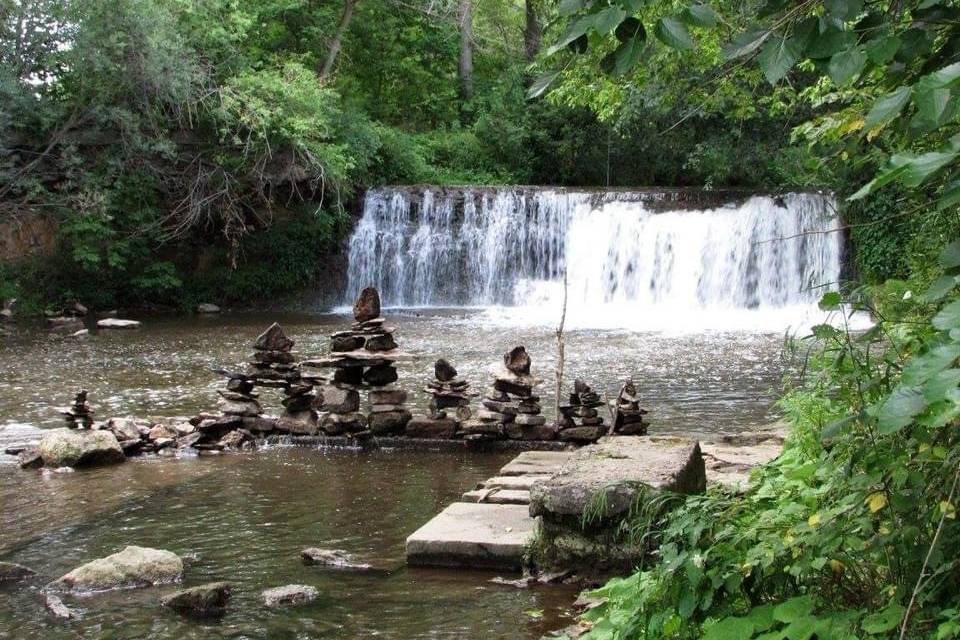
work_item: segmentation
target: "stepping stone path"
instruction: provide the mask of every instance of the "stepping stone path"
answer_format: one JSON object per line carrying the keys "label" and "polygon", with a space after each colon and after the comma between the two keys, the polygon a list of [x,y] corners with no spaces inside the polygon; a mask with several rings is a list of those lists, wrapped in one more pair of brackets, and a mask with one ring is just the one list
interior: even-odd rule
{"label": "stepping stone path", "polygon": [[463,502],[455,502],[406,539],[407,564],[415,566],[471,567],[504,570],[517,570],[521,568],[525,546],[531,541],[534,534],[535,520],[529,516],[529,488],[534,482],[548,478],[562,467],[574,453],[530,451],[522,453],[500,470],[499,475],[485,481],[477,491],[464,493]]}

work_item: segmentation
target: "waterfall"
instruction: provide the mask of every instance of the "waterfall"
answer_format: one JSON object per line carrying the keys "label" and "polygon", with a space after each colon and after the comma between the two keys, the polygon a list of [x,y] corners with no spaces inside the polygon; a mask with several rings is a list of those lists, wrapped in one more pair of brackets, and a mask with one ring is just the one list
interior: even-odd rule
{"label": "waterfall", "polygon": [[377,286],[386,305],[401,307],[473,306],[486,307],[528,307],[555,303],[562,294],[563,274],[567,271],[569,304],[580,309],[615,309],[626,313],[772,310],[813,305],[823,293],[821,287],[839,281],[843,246],[831,196],[812,193],[742,196],[709,192],[591,191],[507,187],[485,189],[381,188],[367,193],[363,214],[349,242],[348,301],[367,285]]}

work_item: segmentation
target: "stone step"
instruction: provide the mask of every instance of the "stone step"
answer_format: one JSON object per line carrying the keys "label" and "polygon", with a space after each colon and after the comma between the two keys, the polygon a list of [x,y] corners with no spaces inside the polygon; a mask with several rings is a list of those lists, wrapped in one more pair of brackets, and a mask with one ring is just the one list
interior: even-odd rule
{"label": "stone step", "polygon": [[514,476],[532,474],[554,474],[570,459],[574,452],[570,451],[526,451],[519,455],[506,465],[499,472],[501,476]]}
{"label": "stone step", "polygon": [[521,490],[501,489],[494,487],[492,488],[484,488],[466,492],[462,496],[462,500],[466,502],[475,502],[495,504],[505,504],[528,505],[530,501],[530,495],[528,490]]}
{"label": "stone step", "polygon": [[478,489],[498,487],[502,489],[513,490],[523,490],[528,491],[533,484],[538,481],[544,481],[550,478],[552,474],[526,474],[528,475],[510,476],[495,476],[479,484]]}
{"label": "stone step", "polygon": [[525,545],[533,539],[535,521],[530,518],[527,505],[497,504],[455,502],[407,538],[406,543],[407,564],[415,566],[465,567],[504,570],[521,570]]}

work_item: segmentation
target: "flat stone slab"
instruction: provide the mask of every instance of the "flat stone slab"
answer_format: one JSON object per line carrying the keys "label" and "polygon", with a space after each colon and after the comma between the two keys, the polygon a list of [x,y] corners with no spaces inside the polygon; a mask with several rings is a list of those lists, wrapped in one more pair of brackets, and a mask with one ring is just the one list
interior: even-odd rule
{"label": "flat stone slab", "polygon": [[559,471],[546,481],[535,483],[531,489],[530,515],[554,517],[574,516],[579,517],[594,504],[600,494],[605,494],[605,518],[627,512],[642,485],[652,489],[680,493],[697,493],[705,490],[706,483],[704,462],[698,441],[681,438],[624,436],[610,436],[593,445],[578,450]]}
{"label": "flat stone slab", "polygon": [[577,452],[569,451],[528,451],[520,454],[509,463],[500,469],[500,476],[514,476],[532,474],[552,474],[558,472],[563,466]]}
{"label": "flat stone slab", "polygon": [[782,441],[772,438],[757,443],[745,445],[723,443],[702,443],[701,446],[706,468],[707,483],[725,486],[734,489],[746,489],[749,483],[751,469],[756,466],[770,462],[779,456],[783,448]]}
{"label": "flat stone slab", "polygon": [[486,489],[496,487],[509,490],[519,490],[528,491],[535,482],[541,481],[549,479],[551,474],[526,474],[528,475],[510,476],[495,476],[479,484],[477,489]]}
{"label": "flat stone slab", "polygon": [[504,489],[494,487],[478,489],[466,492],[462,496],[463,502],[472,502],[496,504],[505,504],[528,505],[530,501],[530,495],[528,490]]}
{"label": "flat stone slab", "polygon": [[478,568],[502,570],[521,570],[525,545],[533,538],[535,521],[528,515],[528,507],[524,505],[511,505],[457,502],[452,504],[406,539],[406,556],[408,565]]}

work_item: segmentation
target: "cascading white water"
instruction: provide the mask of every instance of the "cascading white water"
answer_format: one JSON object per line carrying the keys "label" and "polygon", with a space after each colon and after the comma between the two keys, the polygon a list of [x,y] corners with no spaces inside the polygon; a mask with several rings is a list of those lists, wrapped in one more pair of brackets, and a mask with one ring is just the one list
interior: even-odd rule
{"label": "cascading white water", "polygon": [[368,192],[362,217],[350,241],[347,298],[352,299],[364,286],[377,286],[386,306],[459,306],[549,308],[550,318],[563,294],[562,278],[567,272],[569,309],[589,326],[631,326],[644,322],[606,322],[604,316],[658,316],[665,327],[667,318],[728,314],[734,326],[744,324],[745,312],[772,312],[812,307],[822,294],[820,287],[839,281],[842,250],[832,196],[810,193],[752,197],[714,208],[695,209],[687,202],[674,204],[648,192],[596,192],[538,189],[415,190],[386,188]]}

